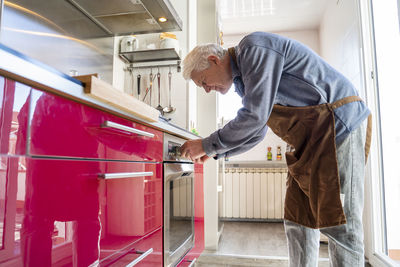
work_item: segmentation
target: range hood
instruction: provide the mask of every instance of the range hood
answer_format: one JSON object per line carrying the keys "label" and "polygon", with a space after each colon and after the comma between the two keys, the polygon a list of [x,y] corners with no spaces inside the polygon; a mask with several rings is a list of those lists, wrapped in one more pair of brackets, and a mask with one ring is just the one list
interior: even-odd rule
{"label": "range hood", "polygon": [[[5,8],[10,8],[14,9],[18,12],[26,12],[27,17],[35,14],[40,18],[45,18],[49,26],[57,30],[62,29],[63,33],[79,38],[92,38],[123,35],[176,31],[182,31],[182,22],[169,0],[50,0],[4,0]],[[166,22],[160,22],[159,18],[164,18]]]}

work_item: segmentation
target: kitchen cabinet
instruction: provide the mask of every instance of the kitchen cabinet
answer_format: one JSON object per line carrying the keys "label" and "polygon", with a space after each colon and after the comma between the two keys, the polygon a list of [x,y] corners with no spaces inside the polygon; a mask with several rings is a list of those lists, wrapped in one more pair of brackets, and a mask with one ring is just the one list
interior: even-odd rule
{"label": "kitchen cabinet", "polygon": [[162,258],[162,228],[160,228],[149,234],[141,240],[121,250],[112,257],[104,259],[100,262],[100,266],[111,266],[115,267],[122,266],[127,266],[130,264],[136,263],[135,266],[154,267],[159,267],[163,265]]}
{"label": "kitchen cabinet", "polygon": [[1,100],[0,175],[0,266],[87,266],[97,262],[102,266],[122,264],[140,260],[139,265],[162,266],[162,149],[163,133],[143,125],[107,113],[68,99],[35,89],[12,80],[0,77]]}
{"label": "kitchen cabinet", "polygon": [[36,90],[32,90],[32,110],[30,118],[31,125],[30,130],[30,139],[29,154],[37,156],[49,156],[83,158],[123,160],[136,161],[162,161],[162,144],[163,136],[161,131],[118,117],[71,100],[48,93]]}
{"label": "kitchen cabinet", "polygon": [[[125,119],[61,96],[35,89],[7,78],[0,77],[1,102],[0,145],[0,266],[88,266],[93,263],[103,266],[117,266],[138,262],[138,266],[162,266],[163,262],[163,132],[133,121]],[[195,183],[202,191],[196,195],[197,208],[195,215],[196,249],[201,252],[204,247],[204,215],[202,186],[202,174],[198,166],[195,175],[201,177]]]}
{"label": "kitchen cabinet", "polygon": [[28,122],[27,118],[29,110],[29,105],[30,87],[24,85],[4,77],[0,76],[0,150],[0,154],[19,155],[24,155],[26,152],[26,137]]}
{"label": "kitchen cabinet", "polygon": [[24,157],[6,156],[0,156],[0,265],[3,265],[2,261],[13,258],[19,249],[14,247],[14,240],[18,239],[20,235],[14,235],[15,228],[20,229],[21,223],[20,218],[16,218],[15,214],[15,210],[21,208],[17,194],[17,185],[19,181],[19,173],[24,173]]}
{"label": "kitchen cabinet", "polygon": [[[0,265],[13,266],[70,266],[87,266],[99,260],[101,265],[107,266],[107,262],[119,263],[121,256],[128,250],[152,251],[145,261],[162,263],[162,193],[162,165],[158,163],[148,163],[105,161],[93,161],[3,156],[1,160],[0,193],[0,222],[2,239],[0,254]],[[122,208],[127,207],[136,208],[135,213],[141,214],[143,228],[138,220],[132,223],[133,213],[126,214],[121,210],[119,216],[113,213],[115,199],[124,203]],[[115,232],[115,225],[130,225],[133,229],[140,228],[135,232]],[[120,183],[129,188],[132,198],[127,194],[118,194],[113,188]],[[143,184],[152,185],[143,191]],[[126,181],[135,181],[130,184]]]}

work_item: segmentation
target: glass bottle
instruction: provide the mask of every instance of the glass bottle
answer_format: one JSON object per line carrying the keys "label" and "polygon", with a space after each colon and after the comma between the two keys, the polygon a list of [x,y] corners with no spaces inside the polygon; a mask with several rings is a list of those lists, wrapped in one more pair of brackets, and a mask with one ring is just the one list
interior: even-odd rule
{"label": "glass bottle", "polygon": [[281,147],[282,146],[277,146],[277,152],[276,159],[277,161],[281,161],[282,160]]}
{"label": "glass bottle", "polygon": [[271,147],[267,147],[268,152],[267,153],[267,159],[268,161],[272,161],[272,156]]}

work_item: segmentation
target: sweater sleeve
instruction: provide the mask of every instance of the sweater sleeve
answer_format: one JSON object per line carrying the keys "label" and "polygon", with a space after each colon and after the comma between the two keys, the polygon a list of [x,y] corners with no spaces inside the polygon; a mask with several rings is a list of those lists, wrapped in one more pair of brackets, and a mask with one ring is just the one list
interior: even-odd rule
{"label": "sweater sleeve", "polygon": [[244,49],[237,55],[238,63],[238,67],[242,75],[245,93],[242,99],[243,106],[238,112],[236,118],[231,121],[222,128],[216,131],[202,141],[203,148],[208,156],[222,157],[226,153],[231,154],[239,154],[250,149],[262,140],[266,133],[267,129],[266,124],[271,113],[278,88],[284,64],[284,56],[273,50],[259,46],[251,46]]}

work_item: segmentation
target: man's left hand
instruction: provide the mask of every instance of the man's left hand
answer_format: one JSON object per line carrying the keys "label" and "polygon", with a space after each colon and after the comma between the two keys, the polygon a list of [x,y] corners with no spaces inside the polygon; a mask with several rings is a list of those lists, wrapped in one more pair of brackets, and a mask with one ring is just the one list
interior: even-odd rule
{"label": "man's left hand", "polygon": [[196,140],[189,140],[184,143],[181,147],[180,152],[181,150],[181,155],[182,157],[191,159],[192,161],[196,161],[194,160],[199,159],[206,155],[206,154],[202,146],[202,139],[198,139]]}

